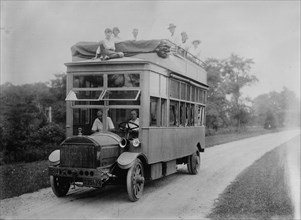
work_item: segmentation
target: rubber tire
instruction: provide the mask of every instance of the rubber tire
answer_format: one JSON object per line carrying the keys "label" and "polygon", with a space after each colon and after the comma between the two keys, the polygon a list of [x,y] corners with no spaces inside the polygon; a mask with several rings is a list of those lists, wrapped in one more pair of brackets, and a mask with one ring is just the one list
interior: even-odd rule
{"label": "rubber tire", "polygon": [[50,182],[53,193],[58,197],[64,197],[68,193],[70,186],[70,181],[67,179],[63,177],[51,176],[50,177]]}
{"label": "rubber tire", "polygon": [[142,197],[144,186],[144,181],[141,183],[140,184],[136,182],[135,178],[138,177],[142,177],[144,178],[144,170],[142,162],[137,158],[133,166],[128,169],[127,176],[127,181],[126,181],[128,196],[130,201],[134,202],[138,200]]}
{"label": "rubber tire", "polygon": [[187,165],[188,171],[189,173],[194,175],[198,174],[198,173],[200,169],[200,159],[199,152],[197,151],[192,154],[193,155],[188,156],[188,161]]}

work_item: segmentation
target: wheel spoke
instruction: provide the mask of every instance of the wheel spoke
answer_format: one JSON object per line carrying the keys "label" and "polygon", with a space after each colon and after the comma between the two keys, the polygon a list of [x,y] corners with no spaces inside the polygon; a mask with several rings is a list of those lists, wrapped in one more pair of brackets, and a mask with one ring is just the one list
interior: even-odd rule
{"label": "wheel spoke", "polygon": [[137,185],[134,185],[134,195],[136,196],[138,194],[138,190]]}
{"label": "wheel spoke", "polygon": [[138,192],[142,191],[141,190],[141,184],[137,184]]}
{"label": "wheel spoke", "polygon": [[137,166],[135,171],[137,172],[135,172],[137,176],[138,175],[140,174],[140,167]]}

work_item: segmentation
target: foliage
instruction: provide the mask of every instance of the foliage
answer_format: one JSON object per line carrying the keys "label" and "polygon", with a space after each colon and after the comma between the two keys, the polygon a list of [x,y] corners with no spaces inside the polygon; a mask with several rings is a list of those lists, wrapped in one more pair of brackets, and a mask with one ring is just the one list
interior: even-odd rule
{"label": "foliage", "polygon": [[256,77],[250,74],[252,64],[254,63],[252,59],[245,59],[233,54],[229,58],[221,60],[215,59],[208,59],[206,62],[207,65],[206,70],[208,74],[208,82],[209,88],[207,101],[207,109],[206,124],[208,128],[212,128],[216,130],[222,127],[227,127],[231,125],[237,125],[239,130],[241,125],[246,125],[249,121],[253,111],[246,105],[251,101],[242,97],[241,92],[242,88],[258,81]]}
{"label": "foliage", "polygon": [[65,138],[65,131],[55,123],[51,123],[39,129],[36,133],[38,137],[37,139],[42,143],[57,144],[62,142]]}
{"label": "foliage", "polygon": [[56,79],[50,81],[50,92],[53,97],[54,97],[55,101],[51,103],[52,108],[53,112],[53,121],[56,123],[61,125],[61,126],[65,124],[66,118],[66,107],[65,103],[66,89],[66,74],[56,74]]}
{"label": "foliage", "polygon": [[256,121],[257,124],[263,126],[268,126],[267,122],[270,121],[273,123],[272,127],[295,126],[300,126],[300,100],[296,97],[295,93],[289,90],[288,88],[284,87],[279,93],[274,91],[267,94],[260,95],[254,99],[252,107],[257,120]]}
{"label": "foliage", "polygon": [[[50,86],[44,83],[27,84],[18,86],[8,83],[1,85],[0,104],[0,121],[1,155],[4,155],[4,159],[0,157],[0,160],[8,163],[20,161],[29,161],[45,159],[50,150],[60,143],[64,137],[65,109],[65,103],[64,103],[66,75],[61,73],[60,75],[56,75],[56,79],[51,81]],[[49,106],[53,106],[53,124],[49,124],[49,120],[45,110]]]}
{"label": "foliage", "polygon": [[218,128],[227,126],[228,124],[227,112],[229,103],[226,97],[225,89],[223,85],[223,80],[221,74],[222,65],[219,60],[215,59],[209,59],[205,62],[207,63],[206,69],[208,76],[208,83],[209,89],[207,93],[206,119],[206,125],[209,129],[213,129],[217,130]]}
{"label": "foliage", "polygon": [[46,187],[50,186],[49,182],[49,178],[48,171],[49,162],[44,160],[45,161],[40,161],[29,163],[5,164],[7,165],[0,166],[0,199],[3,199],[21,195],[25,193],[33,192]]}
{"label": "foliage", "polygon": [[277,125],[276,119],[272,111],[270,110],[269,110],[266,115],[266,118],[264,122],[264,128],[267,129],[274,129],[278,126]]}
{"label": "foliage", "polygon": [[250,74],[252,64],[254,64],[253,59],[245,59],[233,54],[227,59],[222,61],[223,67],[222,71],[222,75],[224,80],[224,85],[226,88],[226,93],[231,96],[231,103],[230,110],[231,115],[229,116],[236,120],[236,123],[239,129],[242,124],[246,124],[248,121],[248,113],[249,113],[247,105],[245,104],[247,100],[242,98],[241,89],[246,86],[248,86],[258,81],[258,80],[255,76]]}

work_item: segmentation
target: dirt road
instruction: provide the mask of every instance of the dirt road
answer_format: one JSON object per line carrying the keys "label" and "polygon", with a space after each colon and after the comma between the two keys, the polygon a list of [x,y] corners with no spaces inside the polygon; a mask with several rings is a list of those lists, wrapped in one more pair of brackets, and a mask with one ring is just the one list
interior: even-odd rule
{"label": "dirt road", "polygon": [[17,197],[2,200],[0,211],[1,218],[12,219],[93,219],[110,218],[131,219],[135,218],[142,219],[164,218],[175,219],[204,219],[212,207],[214,201],[218,196],[240,172],[250,165],[264,154],[299,134],[301,131],[284,131],[286,132],[275,133],[264,135],[220,145],[207,149],[201,159],[201,172],[197,175],[187,175],[186,166],[179,166],[179,172],[168,177],[146,184],[143,197],[139,201],[134,203],[129,201],[127,197],[126,189],[119,186],[110,186],[100,190],[85,188],[78,188],[70,190],[68,195],[64,198],[59,198],[55,197],[50,188],[44,189],[34,193],[27,194]]}

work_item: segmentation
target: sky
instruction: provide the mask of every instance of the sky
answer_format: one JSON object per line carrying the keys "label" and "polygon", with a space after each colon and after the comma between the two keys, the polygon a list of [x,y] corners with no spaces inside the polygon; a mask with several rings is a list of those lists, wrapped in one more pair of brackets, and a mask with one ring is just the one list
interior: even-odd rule
{"label": "sky", "polygon": [[233,53],[245,58],[251,58],[254,62],[251,72],[259,79],[258,83],[243,90],[245,96],[253,98],[261,94],[273,91],[281,91],[284,86],[295,92],[300,99],[300,1],[229,1],[225,0],[221,1],[45,1],[25,1],[1,1],[1,74],[0,83],[10,82],[17,85],[28,83],[45,82],[55,78],[54,74],[66,72],[66,68],[64,64],[71,61],[71,46],[81,41],[97,42],[104,38],[104,28],[118,26],[121,31],[120,36],[124,39],[129,39],[133,28],[138,28],[140,39],[159,39],[168,38],[169,33],[167,28],[170,23],[176,24],[178,34],[183,31],[188,32],[189,40],[200,39],[203,59],[209,58],[226,59]]}

